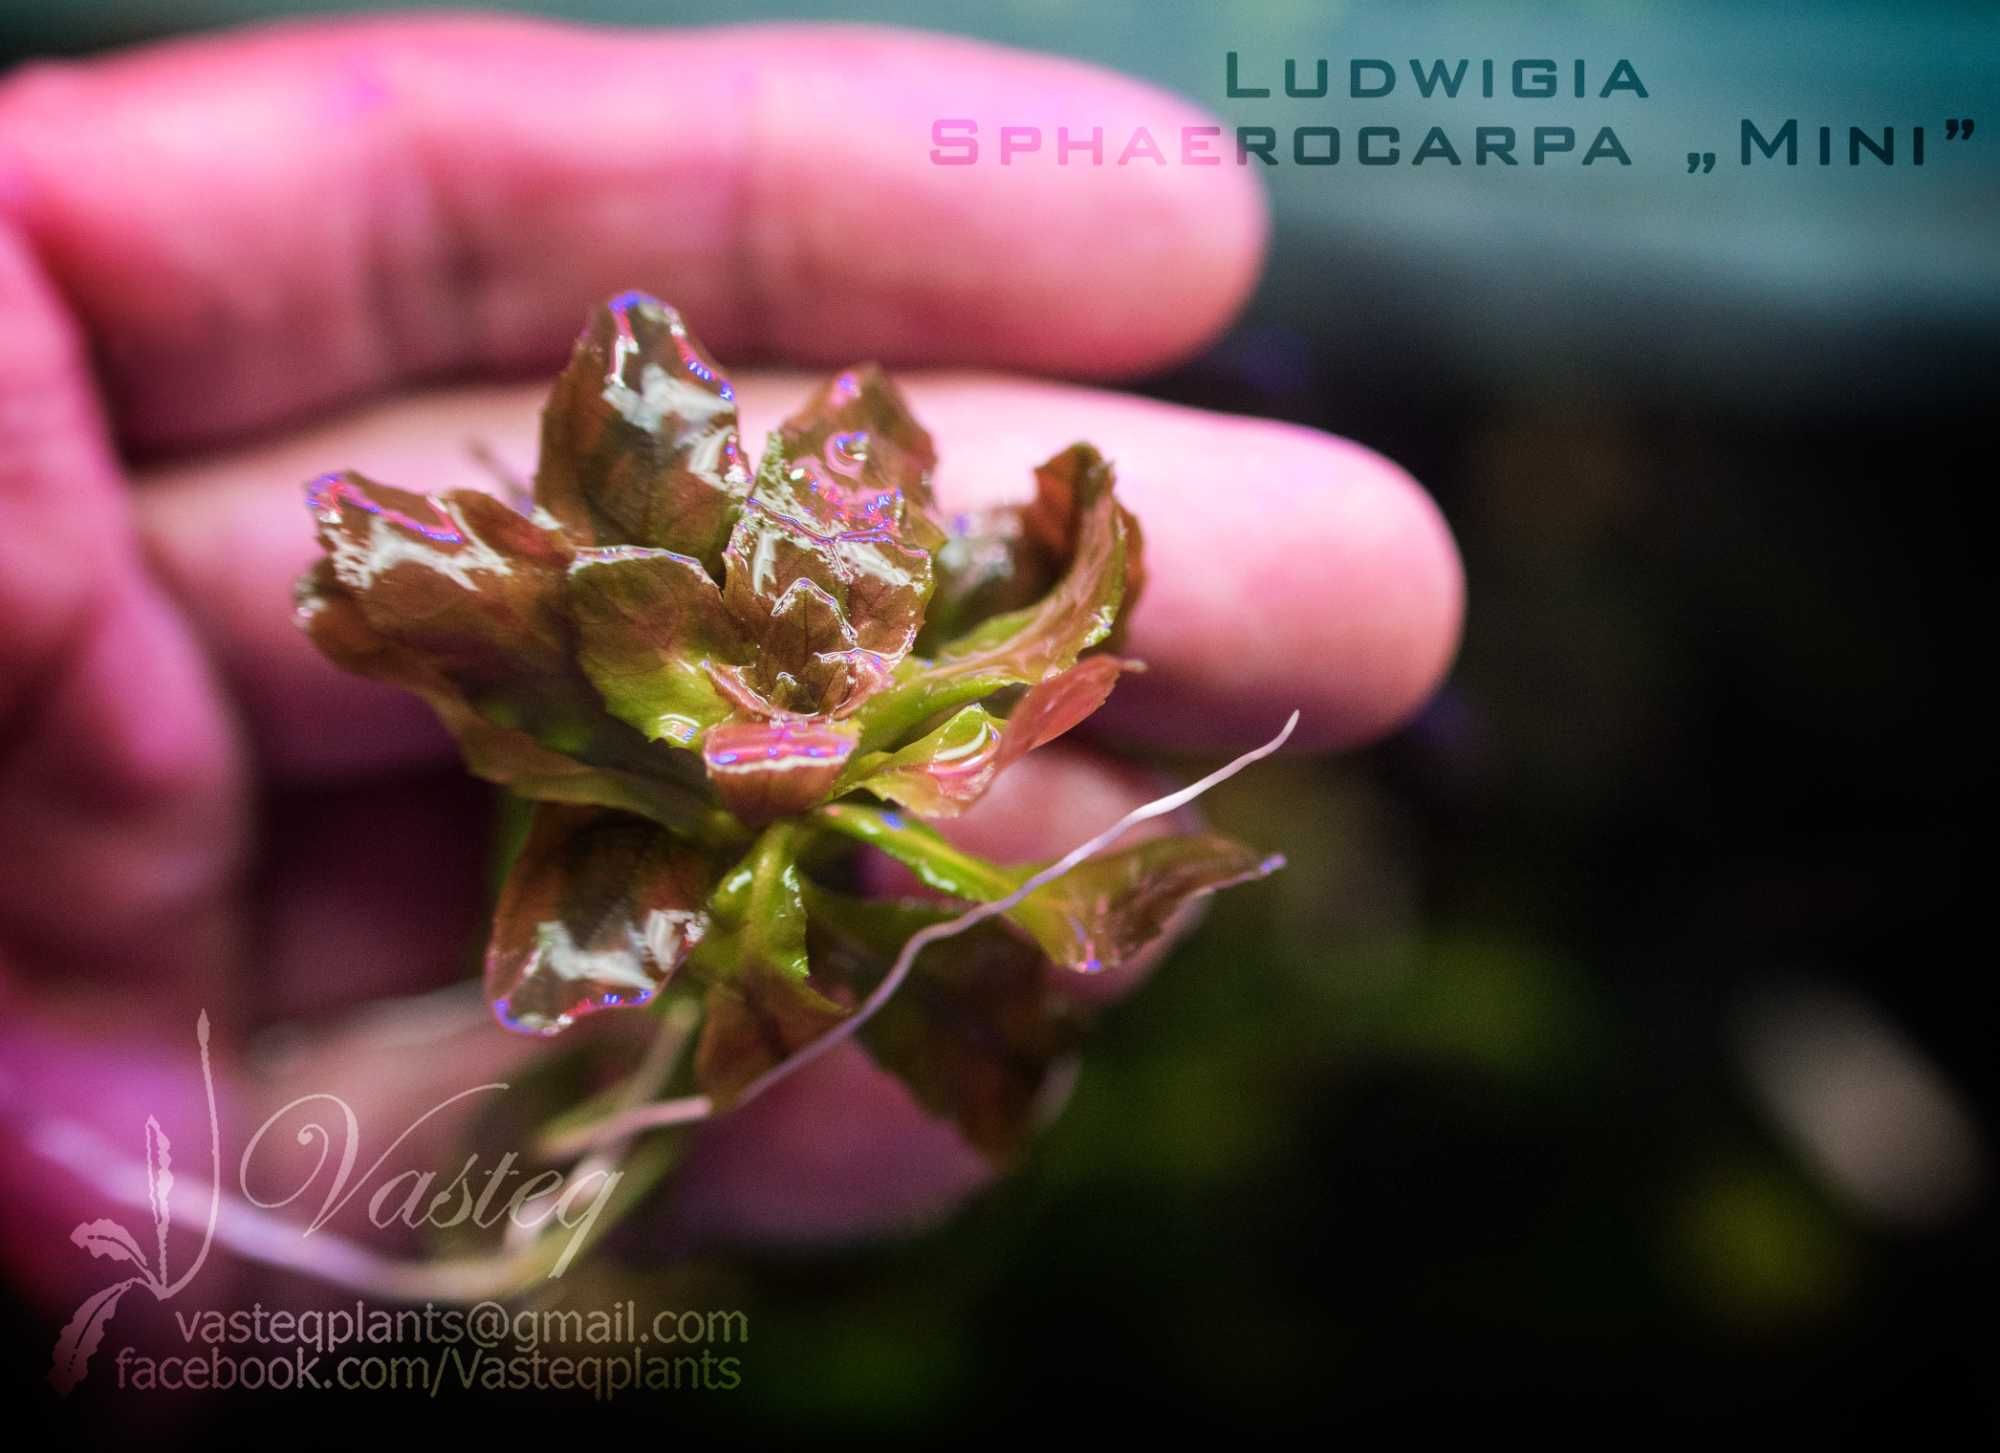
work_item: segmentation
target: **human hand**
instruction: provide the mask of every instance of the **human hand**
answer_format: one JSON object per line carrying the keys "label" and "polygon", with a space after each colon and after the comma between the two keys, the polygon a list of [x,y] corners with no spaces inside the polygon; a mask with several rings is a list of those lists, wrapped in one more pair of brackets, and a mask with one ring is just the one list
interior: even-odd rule
{"label": "human hand", "polygon": [[[1153,793],[1147,777],[1098,750],[1116,742],[1233,751],[1301,708],[1301,741],[1330,748],[1381,733],[1428,696],[1454,648],[1462,592],[1457,559],[1437,511],[1403,474],[1366,450],[1309,431],[992,372],[913,373],[916,364],[1113,378],[1173,361],[1224,327],[1255,280],[1265,228],[1254,181],[1237,167],[934,167],[927,152],[934,117],[1165,132],[1203,120],[1182,104],[1101,70],[959,41],[865,29],[764,28],[642,36],[479,19],[279,27],[14,75],[0,89],[0,510],[0,966],[7,1000],[6,1120],[13,1134],[53,1105],[127,1140],[148,1114],[201,1117],[189,1029],[201,1008],[215,1024],[229,1118],[245,1128],[298,1092],[343,1093],[384,1143],[412,1115],[537,1049],[483,1021],[411,1055],[369,1040],[344,1010],[459,979],[483,912],[485,801],[438,726],[401,693],[338,673],[291,626],[290,582],[317,553],[298,485],[334,465],[421,490],[491,485],[466,446],[476,440],[525,471],[542,387],[494,380],[551,372],[590,304],[634,285],[673,300],[719,357],[831,366],[875,356],[889,364],[941,449],[939,494],[948,509],[1022,497],[1033,464],[1077,437],[1102,446],[1146,532],[1149,583],[1127,649],[1151,668],[1120,685],[1088,747],[1062,743],[1023,762],[958,832],[998,858],[1053,855]],[[676,1199],[689,1234],[826,1235],[908,1219],[979,1184],[978,1160],[858,1055],[832,1055],[704,1133]],[[26,1213],[7,1249],[21,1275],[39,1274],[95,1192],[8,1155]],[[748,441],[805,392],[806,379],[736,370]],[[276,1061],[243,1050],[277,1024],[314,1026]]]}

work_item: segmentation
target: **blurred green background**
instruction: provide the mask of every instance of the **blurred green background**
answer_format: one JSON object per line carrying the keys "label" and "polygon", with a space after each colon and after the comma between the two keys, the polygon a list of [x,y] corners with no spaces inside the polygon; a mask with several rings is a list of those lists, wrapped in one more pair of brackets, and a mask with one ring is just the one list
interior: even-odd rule
{"label": "blurred green background", "polygon": [[[635,23],[829,16],[941,27],[1097,60],[1174,87],[1236,120],[1424,125],[1438,118],[1398,99],[1366,117],[1225,98],[1221,57],[1524,56],[1631,58],[1653,96],[1645,103],[1556,103],[1534,120],[1614,121],[1632,169],[1277,169],[1273,264],[1242,326],[1150,392],[1335,429],[1399,458],[1435,491],[1463,545],[1471,583],[1468,637],[1447,691],[1397,739],[1336,763],[1267,765],[1215,797],[1216,821],[1290,855],[1291,871],[1220,900],[1196,938],[1101,1030],[1069,1108],[1021,1173],[952,1222],[905,1242],[832,1254],[726,1256],[672,1272],[644,1298],[750,1311],[744,1390],[643,1408],[663,1436],[874,1436],[949,1426],[993,1435],[1313,1425],[1363,1432],[1483,1432],[1495,1420],[1623,1438],[1697,1419],[1843,1446],[1941,1426],[1990,1435],[1999,1424],[1990,1222],[1995,1080],[1978,794],[1993,781],[1991,716],[1975,685],[1989,661],[1992,427],[2000,304],[1996,224],[2000,15],[1989,6],[1765,5],[1012,4],[951,12],[912,3],[699,5],[631,2],[520,7]],[[1728,163],[1739,115],[1931,129],[1926,169],[1740,171]],[[0,58],[74,51],[311,6],[0,3]],[[1979,117],[1978,151],[1941,150],[1943,117]],[[1726,154],[1713,177],[1688,178],[1675,158],[1697,145]],[[1498,101],[1449,125],[1523,119]]]}

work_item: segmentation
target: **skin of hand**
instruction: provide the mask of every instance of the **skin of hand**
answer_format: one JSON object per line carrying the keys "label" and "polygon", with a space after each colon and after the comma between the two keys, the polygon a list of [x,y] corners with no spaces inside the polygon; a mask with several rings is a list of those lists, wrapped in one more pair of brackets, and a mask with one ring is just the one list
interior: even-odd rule
{"label": "skin of hand", "polygon": [[[484,1021],[399,1050],[358,1006],[462,979],[482,921],[489,798],[415,699],[333,669],[290,624],[290,582],[317,554],[300,483],[337,466],[420,490],[491,486],[469,445],[531,470],[536,408],[588,307],[630,286],[669,298],[739,380],[746,442],[753,446],[819,375],[733,367],[758,358],[821,371],[871,357],[890,365],[939,445],[944,508],[1026,497],[1033,465],[1077,438],[1102,447],[1145,531],[1149,582],[1128,646],[1151,670],[1124,682],[1085,743],[1059,743],[1018,766],[954,835],[1000,857],[1053,856],[1159,790],[1155,779],[1104,754],[1120,742],[1233,753],[1303,711],[1297,744],[1323,751],[1379,735],[1422,705],[1456,650],[1463,585],[1449,530],[1410,478],[1361,446],[1288,425],[1176,408],[1086,386],[1188,357],[1229,323],[1259,274],[1267,222],[1255,174],[1239,166],[934,165],[929,128],[938,117],[1164,136],[1210,120],[1185,102],[1092,66],[954,39],[860,27],[763,27],[644,34],[465,18],[280,25],[15,72],[0,82],[0,856],[0,1177],[12,1208],[7,1278],[56,1298],[103,1278],[64,1243],[103,1196],[36,1155],[37,1118],[56,1108],[134,1146],[148,1114],[175,1128],[181,1161],[206,1174],[192,1024],[205,1008],[214,1026],[226,1180],[248,1129],[297,1094],[342,1095],[376,1150],[445,1095],[506,1073],[537,1047]],[[952,1204],[986,1176],[974,1156],[858,1054],[843,1050],[702,1134],[671,1212],[682,1237],[826,1238],[904,1224]]]}

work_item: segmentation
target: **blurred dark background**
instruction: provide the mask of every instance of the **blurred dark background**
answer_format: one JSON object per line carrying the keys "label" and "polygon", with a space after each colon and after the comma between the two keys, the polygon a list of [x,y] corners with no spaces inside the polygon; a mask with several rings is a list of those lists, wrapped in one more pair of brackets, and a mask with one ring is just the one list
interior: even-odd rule
{"label": "blurred dark background", "polygon": [[[1144,386],[1163,397],[1300,421],[1357,438],[1399,459],[1436,493],[1466,553],[1471,602],[1463,655],[1442,697],[1396,739],[1340,762],[1263,767],[1214,799],[1215,819],[1263,842],[1282,821],[1291,871],[1220,901],[1195,940],[1102,1028],[1070,1106],[1023,1172],[949,1224],[904,1244],[812,1256],[749,1254],[611,1283],[662,1304],[746,1307],[754,1330],[741,1393],[626,1402],[664,1435],[767,1439],[957,1429],[1004,1435],[1316,1424],[1350,1431],[1479,1433],[1495,1421],[1626,1438],[1689,1421],[1845,1446],[1940,1428],[1989,1438],[2000,1425],[1992,1220],[1997,1083],[1979,802],[1993,777],[1989,564],[2000,287],[1995,139],[1943,148],[1943,118],[1970,115],[2000,135],[2000,14],[1980,6],[1535,5],[1507,13],[1460,4],[1000,5],[968,17],[910,3],[699,5],[631,2],[527,7],[626,22],[821,15],[943,27],[1117,65],[1246,122],[1423,125],[1615,124],[1632,168],[1277,168],[1272,266],[1244,322],[1202,359]],[[1221,66],[1230,48],[1263,64],[1367,56],[1631,58],[1650,100],[1465,106],[1229,101]],[[0,7],[0,63],[309,7],[218,3]],[[1737,118],[1929,130],[1925,168],[1735,168]],[[1678,158],[1693,147],[1723,153],[1714,175],[1688,178]]]}

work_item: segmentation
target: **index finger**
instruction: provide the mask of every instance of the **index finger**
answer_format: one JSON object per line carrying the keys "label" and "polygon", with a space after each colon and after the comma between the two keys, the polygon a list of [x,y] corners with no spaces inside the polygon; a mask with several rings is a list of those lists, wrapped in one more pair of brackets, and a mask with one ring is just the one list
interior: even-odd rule
{"label": "index finger", "polygon": [[[1158,136],[1209,120],[1186,103],[1096,67],[950,38],[863,27],[743,27],[680,33],[615,32],[513,20],[457,18],[284,26],[16,74],[0,90],[0,227],[18,227],[89,335],[119,434],[142,449],[218,440],[424,376],[530,370],[557,363],[589,304],[633,286],[676,298],[721,356],[841,363],[863,356],[1103,375],[1157,366],[1197,347],[1231,317],[1255,280],[1266,229],[1258,184],[1240,166],[1115,165],[1116,140],[1142,126]],[[1105,164],[998,164],[990,140],[1000,124],[1106,132]],[[932,123],[947,117],[978,118],[989,150],[973,167],[933,163]]]}
{"label": "index finger", "polygon": [[[908,373],[897,378],[915,416],[938,440],[938,501],[950,512],[1027,498],[1034,465],[1079,439],[1095,443],[1116,465],[1119,493],[1142,525],[1147,577],[1124,649],[1149,667],[1119,681],[1101,725],[1129,739],[1199,750],[1232,749],[1268,736],[1294,707],[1303,711],[1298,742],[1323,747],[1368,740],[1408,717],[1434,690],[1456,649],[1464,586],[1456,549],[1439,510],[1404,471],[1362,447],[1312,430],[1069,385],[969,373]],[[320,553],[298,484],[335,464],[419,490],[491,486],[465,444],[481,439],[525,476],[533,459],[538,387],[511,386],[434,392],[378,406],[280,441],[155,472],[139,491],[139,525],[151,559],[245,703],[247,722],[279,775],[316,779],[448,755],[448,743],[413,696],[333,669],[291,621],[291,583]],[[749,372],[732,376],[747,439],[757,440],[810,390],[810,375]]]}

